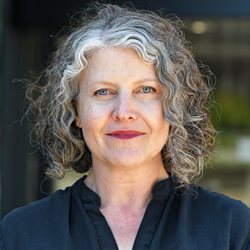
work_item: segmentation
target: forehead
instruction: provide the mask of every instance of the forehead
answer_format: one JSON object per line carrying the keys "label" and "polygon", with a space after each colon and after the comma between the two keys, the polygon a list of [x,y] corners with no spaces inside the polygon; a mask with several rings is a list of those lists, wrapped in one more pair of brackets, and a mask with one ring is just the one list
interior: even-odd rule
{"label": "forehead", "polygon": [[81,76],[81,82],[101,81],[110,80],[111,77],[113,81],[120,81],[139,80],[143,78],[156,78],[155,66],[142,60],[138,53],[134,49],[130,48],[107,47],[95,50],[91,55],[87,57],[88,64],[86,68],[82,71]]}

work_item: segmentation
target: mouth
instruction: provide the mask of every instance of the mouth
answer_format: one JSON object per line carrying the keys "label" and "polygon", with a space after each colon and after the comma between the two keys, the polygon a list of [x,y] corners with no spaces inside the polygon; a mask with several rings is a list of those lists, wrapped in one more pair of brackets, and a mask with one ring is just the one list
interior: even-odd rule
{"label": "mouth", "polygon": [[145,133],[139,131],[131,130],[121,130],[117,131],[114,131],[110,133],[106,134],[109,136],[111,136],[115,138],[122,139],[130,139],[140,136],[144,135]]}

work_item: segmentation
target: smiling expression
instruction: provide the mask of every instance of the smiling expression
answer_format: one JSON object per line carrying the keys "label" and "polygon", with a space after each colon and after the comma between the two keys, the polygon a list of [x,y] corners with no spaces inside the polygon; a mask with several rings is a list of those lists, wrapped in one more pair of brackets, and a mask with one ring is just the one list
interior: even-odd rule
{"label": "smiling expression", "polygon": [[77,104],[77,111],[76,124],[82,131],[86,143],[91,151],[93,166],[96,164],[104,164],[112,166],[132,166],[136,165],[162,163],[161,155],[161,151],[168,138],[169,130],[169,125],[163,115],[162,100],[162,88],[158,80],[155,70],[154,65],[143,62],[135,50],[128,48],[103,48],[95,51],[88,59],[88,64],[81,74],[79,84],[79,94]]}

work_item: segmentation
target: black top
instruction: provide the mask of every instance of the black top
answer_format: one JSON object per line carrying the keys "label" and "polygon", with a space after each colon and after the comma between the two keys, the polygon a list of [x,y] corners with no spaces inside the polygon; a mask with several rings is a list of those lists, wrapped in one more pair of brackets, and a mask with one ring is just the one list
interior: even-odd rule
{"label": "black top", "polygon": [[[134,243],[133,250],[144,250],[148,249],[161,250],[250,250],[250,209],[242,203],[220,194],[210,192],[198,186],[192,186],[181,191],[177,189],[173,181],[169,178],[156,184],[153,189],[153,197],[147,208]],[[81,178],[71,187],[58,191],[46,198],[14,210],[3,219],[0,224],[0,249],[11,250],[110,250],[118,249],[116,242],[106,221],[99,209],[100,203],[100,197],[87,187]]]}

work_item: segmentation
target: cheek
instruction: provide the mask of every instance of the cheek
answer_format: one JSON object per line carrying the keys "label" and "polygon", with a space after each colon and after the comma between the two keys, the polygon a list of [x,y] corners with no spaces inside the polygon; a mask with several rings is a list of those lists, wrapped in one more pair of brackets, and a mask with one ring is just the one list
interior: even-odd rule
{"label": "cheek", "polygon": [[81,119],[83,132],[88,130],[89,132],[90,130],[92,131],[102,126],[103,121],[105,117],[105,110],[103,107],[94,105],[92,104],[93,105],[88,105],[83,108],[81,114],[80,112],[80,117]]}
{"label": "cheek", "polygon": [[164,138],[169,136],[169,130],[170,126],[169,122],[165,119],[163,111],[161,104],[156,104],[156,105],[152,107],[152,109],[147,108],[147,117],[149,117],[151,121],[151,123],[156,132],[160,133]]}
{"label": "cheek", "polygon": [[143,108],[143,112],[145,115],[147,117],[160,126],[161,121],[165,120],[164,115],[163,109],[161,103],[159,101],[155,101],[155,102],[150,103],[150,105],[145,105]]}

